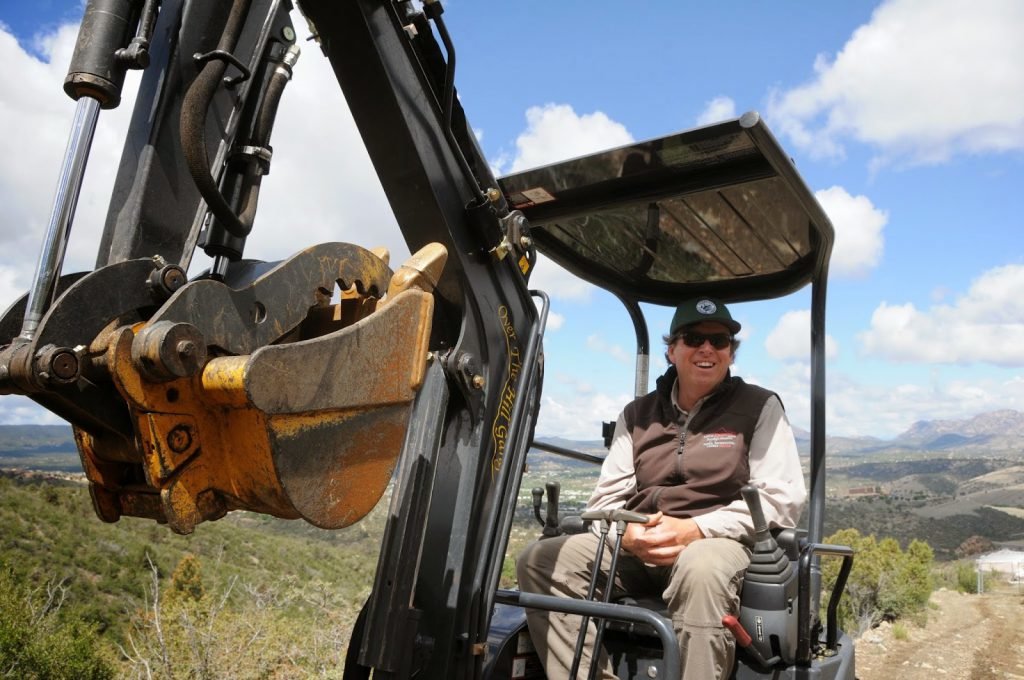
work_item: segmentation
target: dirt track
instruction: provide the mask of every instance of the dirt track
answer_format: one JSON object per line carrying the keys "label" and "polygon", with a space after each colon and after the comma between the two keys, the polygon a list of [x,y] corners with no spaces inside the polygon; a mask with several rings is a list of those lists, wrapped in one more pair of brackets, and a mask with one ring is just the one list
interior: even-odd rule
{"label": "dirt track", "polygon": [[905,640],[896,639],[892,625],[885,624],[865,634],[856,644],[857,675],[860,680],[936,680],[940,678],[971,680],[1010,679],[1024,679],[1024,592],[1012,588],[981,595],[968,595],[946,590],[934,592],[927,625],[922,628],[907,623]]}

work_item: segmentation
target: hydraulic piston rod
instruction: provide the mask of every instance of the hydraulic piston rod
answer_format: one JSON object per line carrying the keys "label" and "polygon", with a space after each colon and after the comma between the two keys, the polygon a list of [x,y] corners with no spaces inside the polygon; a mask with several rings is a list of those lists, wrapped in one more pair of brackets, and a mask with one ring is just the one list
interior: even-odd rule
{"label": "hydraulic piston rod", "polygon": [[33,339],[43,317],[53,301],[56,284],[61,274],[62,264],[100,109],[115,108],[119,103],[126,70],[130,68],[143,68],[148,61],[146,48],[156,10],[157,0],[147,0],[144,11],[147,16],[134,49],[125,51],[129,35],[134,34],[139,22],[139,8],[134,0],[89,0],[64,86],[65,92],[78,102],[59,179],[49,223],[28,300],[19,338],[28,341]]}
{"label": "hydraulic piston rod", "polygon": [[34,278],[29,294],[20,337],[26,340],[33,338],[43,316],[52,302],[55,286],[60,274],[69,234],[80,192],[81,185],[101,106],[98,100],[89,96],[83,96],[78,101],[67,148],[59,177],[53,207]]}

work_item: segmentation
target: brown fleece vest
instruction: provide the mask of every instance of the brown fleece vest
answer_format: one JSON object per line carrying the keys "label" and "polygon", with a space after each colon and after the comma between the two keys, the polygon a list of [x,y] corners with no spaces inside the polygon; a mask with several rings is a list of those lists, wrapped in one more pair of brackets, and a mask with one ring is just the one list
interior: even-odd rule
{"label": "brown fleece vest", "polygon": [[658,511],[674,517],[693,517],[708,513],[741,498],[740,489],[749,479],[748,449],[759,415],[772,392],[747,383],[736,377],[728,376],[690,417],[685,431],[671,400],[671,390],[675,383],[675,368],[671,367],[659,380],[655,391],[630,403],[624,410],[625,423],[632,435],[637,494],[625,505],[629,509],[649,514]]}

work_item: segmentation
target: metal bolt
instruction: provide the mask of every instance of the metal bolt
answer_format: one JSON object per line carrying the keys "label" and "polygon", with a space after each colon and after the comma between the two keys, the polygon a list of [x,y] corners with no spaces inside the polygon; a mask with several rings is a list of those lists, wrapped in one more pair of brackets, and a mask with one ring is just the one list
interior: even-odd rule
{"label": "metal bolt", "polygon": [[165,288],[170,291],[174,291],[181,287],[185,282],[185,275],[181,269],[174,267],[169,267],[164,272],[162,282]]}
{"label": "metal bolt", "polygon": [[292,42],[295,40],[296,36],[295,32],[291,26],[285,26],[282,30],[282,35],[286,41]]}
{"label": "metal bolt", "polygon": [[191,446],[192,440],[191,432],[187,426],[183,425],[178,425],[169,432],[167,436],[167,444],[175,453],[181,453],[187,450]]}
{"label": "metal bolt", "polygon": [[77,375],[78,369],[78,360],[74,353],[69,350],[58,351],[51,359],[49,369],[59,380],[68,380],[72,379]]}
{"label": "metal bolt", "polygon": [[477,374],[472,377],[472,384],[474,388],[478,389],[482,389],[485,384],[485,378],[481,375]]}
{"label": "metal bolt", "polygon": [[532,238],[524,235],[520,237],[520,244],[523,249],[529,249],[532,245]]}
{"label": "metal bolt", "polygon": [[647,674],[649,678],[658,678],[658,671],[657,667],[653,666],[648,666],[647,670]]}
{"label": "metal bolt", "polygon": [[487,189],[486,193],[487,199],[493,203],[499,202],[502,196],[501,192],[496,188],[492,187]]}
{"label": "metal bolt", "polygon": [[194,355],[196,351],[196,347],[193,342],[186,340],[182,340],[177,343],[176,350],[181,358],[188,358]]}

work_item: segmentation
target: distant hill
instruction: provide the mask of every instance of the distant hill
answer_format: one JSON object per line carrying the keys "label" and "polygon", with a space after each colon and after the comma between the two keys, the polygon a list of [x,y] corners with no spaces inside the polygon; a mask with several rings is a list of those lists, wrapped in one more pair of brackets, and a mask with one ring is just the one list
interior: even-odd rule
{"label": "distant hill", "polygon": [[[882,439],[870,436],[850,437],[835,436],[825,438],[828,455],[850,456],[854,457],[906,453],[946,453],[960,457],[1017,456],[1024,459],[1024,412],[1006,409],[991,412],[960,420],[917,421],[907,430],[893,439]],[[806,455],[810,448],[810,432],[794,427],[799,450]]]}
{"label": "distant hill", "polygon": [[67,425],[0,425],[0,468],[15,468],[39,470],[53,472],[81,472],[82,468],[73,436],[71,427]]}
{"label": "distant hill", "polygon": [[[827,455],[855,458],[914,454],[948,456],[960,458],[979,457],[1019,458],[1024,462],[1024,412],[1005,409],[981,414],[960,420],[918,421],[894,439],[883,439],[871,436],[844,437],[838,436],[826,437]],[[0,467],[21,467],[57,471],[75,471],[81,469],[70,425],[0,425]],[[601,440],[574,441],[558,437],[538,435],[537,440],[602,457],[606,451]],[[810,452],[810,433],[794,426],[798,448],[804,456]],[[534,463],[545,463],[550,458],[563,462],[562,456],[536,452],[530,455]]]}
{"label": "distant hill", "polygon": [[1024,412],[1006,409],[981,414],[965,420],[946,420],[918,421],[896,439],[904,441],[912,441],[927,442],[935,440],[944,435],[952,434],[964,436],[996,436],[1007,435],[1024,437]]}
{"label": "distant hill", "polygon": [[903,446],[933,451],[939,451],[951,448],[994,451],[1021,450],[1021,442],[1024,437],[1024,413],[1013,410],[998,410],[962,420],[948,420],[918,421],[894,440]]}
{"label": "distant hill", "polygon": [[75,446],[71,427],[67,425],[0,425],[0,452],[41,449],[60,450],[68,448],[75,451]]}
{"label": "distant hill", "polygon": [[[873,436],[826,436],[827,451],[830,455],[855,456],[903,452],[916,452],[925,453],[957,450],[977,456],[1017,453],[1024,459],[1024,412],[1006,409],[982,414],[962,420],[919,421],[895,438],[885,439]],[[604,452],[602,441],[574,441],[556,437],[537,436],[542,440],[567,448],[591,452]],[[800,452],[808,456],[810,449],[810,432],[794,425],[793,430]]]}

